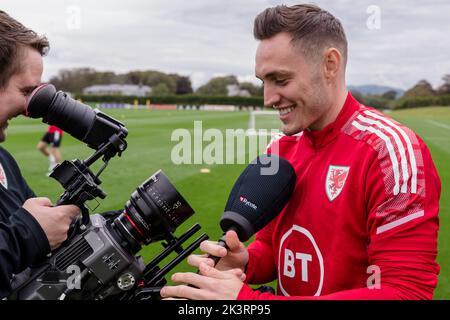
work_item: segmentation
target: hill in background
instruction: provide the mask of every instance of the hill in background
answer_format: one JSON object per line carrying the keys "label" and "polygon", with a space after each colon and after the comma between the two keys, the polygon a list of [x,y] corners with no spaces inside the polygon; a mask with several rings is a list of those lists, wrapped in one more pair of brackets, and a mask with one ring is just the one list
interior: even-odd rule
{"label": "hill in background", "polygon": [[364,96],[369,95],[381,95],[389,91],[393,91],[397,92],[397,94],[396,98],[402,97],[406,90],[386,86],[374,85],[370,85],[350,86],[352,85],[348,86],[349,90],[353,91],[355,90],[359,92]]}

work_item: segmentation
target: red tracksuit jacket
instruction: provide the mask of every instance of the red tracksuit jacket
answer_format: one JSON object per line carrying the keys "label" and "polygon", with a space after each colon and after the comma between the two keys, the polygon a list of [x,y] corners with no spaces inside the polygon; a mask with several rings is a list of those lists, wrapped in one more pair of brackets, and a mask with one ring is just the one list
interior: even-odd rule
{"label": "red tracksuit jacket", "polygon": [[295,169],[297,176],[296,188],[286,207],[274,220],[257,234],[255,240],[248,248],[250,257],[247,269],[247,283],[264,283],[277,279],[277,296],[252,290],[244,283],[237,299],[431,299],[436,286],[439,266],[436,262],[440,181],[428,149],[424,143],[412,130],[371,108],[361,105],[349,94],[344,106],[334,123],[319,131],[305,131],[298,136],[283,137],[270,145],[269,151],[288,159]]}

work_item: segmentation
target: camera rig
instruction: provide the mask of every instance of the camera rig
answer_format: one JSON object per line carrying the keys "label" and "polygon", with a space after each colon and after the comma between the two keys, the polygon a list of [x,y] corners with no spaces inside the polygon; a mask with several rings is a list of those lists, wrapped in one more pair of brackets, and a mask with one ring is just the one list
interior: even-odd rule
{"label": "camera rig", "polygon": [[[117,155],[120,157],[122,153],[127,147],[127,143],[125,139],[128,133],[123,124],[101,112],[94,110],[96,114],[107,122],[114,123],[120,130],[112,134],[104,144],[100,145],[98,150],[84,161],[77,159],[70,161],[66,160],[56,166],[52,171],[49,176],[53,178],[59,182],[65,190],[55,205],[74,204],[81,208],[82,215],[82,219],[80,227],[82,227],[89,223],[89,211],[85,203],[88,201],[98,198],[105,199],[106,193],[98,186],[102,183],[99,177],[108,164],[110,159]],[[104,164],[96,175],[91,171],[90,166],[102,157]]]}
{"label": "camera rig", "polygon": [[[174,236],[175,229],[191,216],[195,212],[171,183],[165,174],[160,170],[143,182],[132,194],[123,209],[107,213],[90,215],[85,202],[98,198],[105,199],[106,193],[98,186],[102,183],[99,177],[113,157],[121,154],[127,147],[126,139],[128,132],[122,123],[103,113],[80,103],[61,91],[57,92],[52,85],[45,84],[37,88],[32,94],[27,107],[28,115],[35,118],[43,118],[43,122],[58,126],[95,150],[94,154],[84,160],[65,161],[54,168],[50,176],[58,181],[65,190],[58,200],[56,205],[73,204],[81,208],[82,216],[75,220],[69,231],[67,240],[43,261],[31,267],[24,272],[23,280],[16,284],[8,299],[43,300],[67,299],[76,300],[106,299],[123,300],[144,300],[159,299],[159,289],[166,283],[165,275],[199,247],[200,243],[209,237],[205,234],[201,235],[184,249],[183,245],[202,227],[197,223],[179,237]],[[136,255],[142,247],[156,241],[160,241],[165,248],[146,265],[140,256]],[[89,167],[101,157],[104,163],[95,175]],[[158,265],[175,252],[175,257],[162,267]]]}

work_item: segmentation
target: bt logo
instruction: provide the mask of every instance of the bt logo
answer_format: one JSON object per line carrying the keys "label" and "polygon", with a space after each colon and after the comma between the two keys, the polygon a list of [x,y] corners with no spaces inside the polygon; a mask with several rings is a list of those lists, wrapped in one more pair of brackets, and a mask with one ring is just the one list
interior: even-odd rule
{"label": "bt logo", "polygon": [[324,275],[324,265],[322,255],[311,233],[306,229],[297,225],[294,225],[282,236],[279,249],[278,276],[280,289],[285,296],[297,295],[299,290],[304,294],[309,294],[319,296],[322,290]]}

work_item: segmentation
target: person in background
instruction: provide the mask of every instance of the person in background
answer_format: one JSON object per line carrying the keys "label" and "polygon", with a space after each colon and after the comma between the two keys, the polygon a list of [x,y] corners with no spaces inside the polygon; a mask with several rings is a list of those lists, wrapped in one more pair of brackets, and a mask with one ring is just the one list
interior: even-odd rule
{"label": "person in background", "polygon": [[51,172],[55,166],[61,162],[61,154],[60,150],[61,142],[63,134],[63,131],[55,126],[51,125],[47,127],[47,131],[42,138],[38,143],[36,148],[44,155],[49,158],[49,166],[48,171]]}

